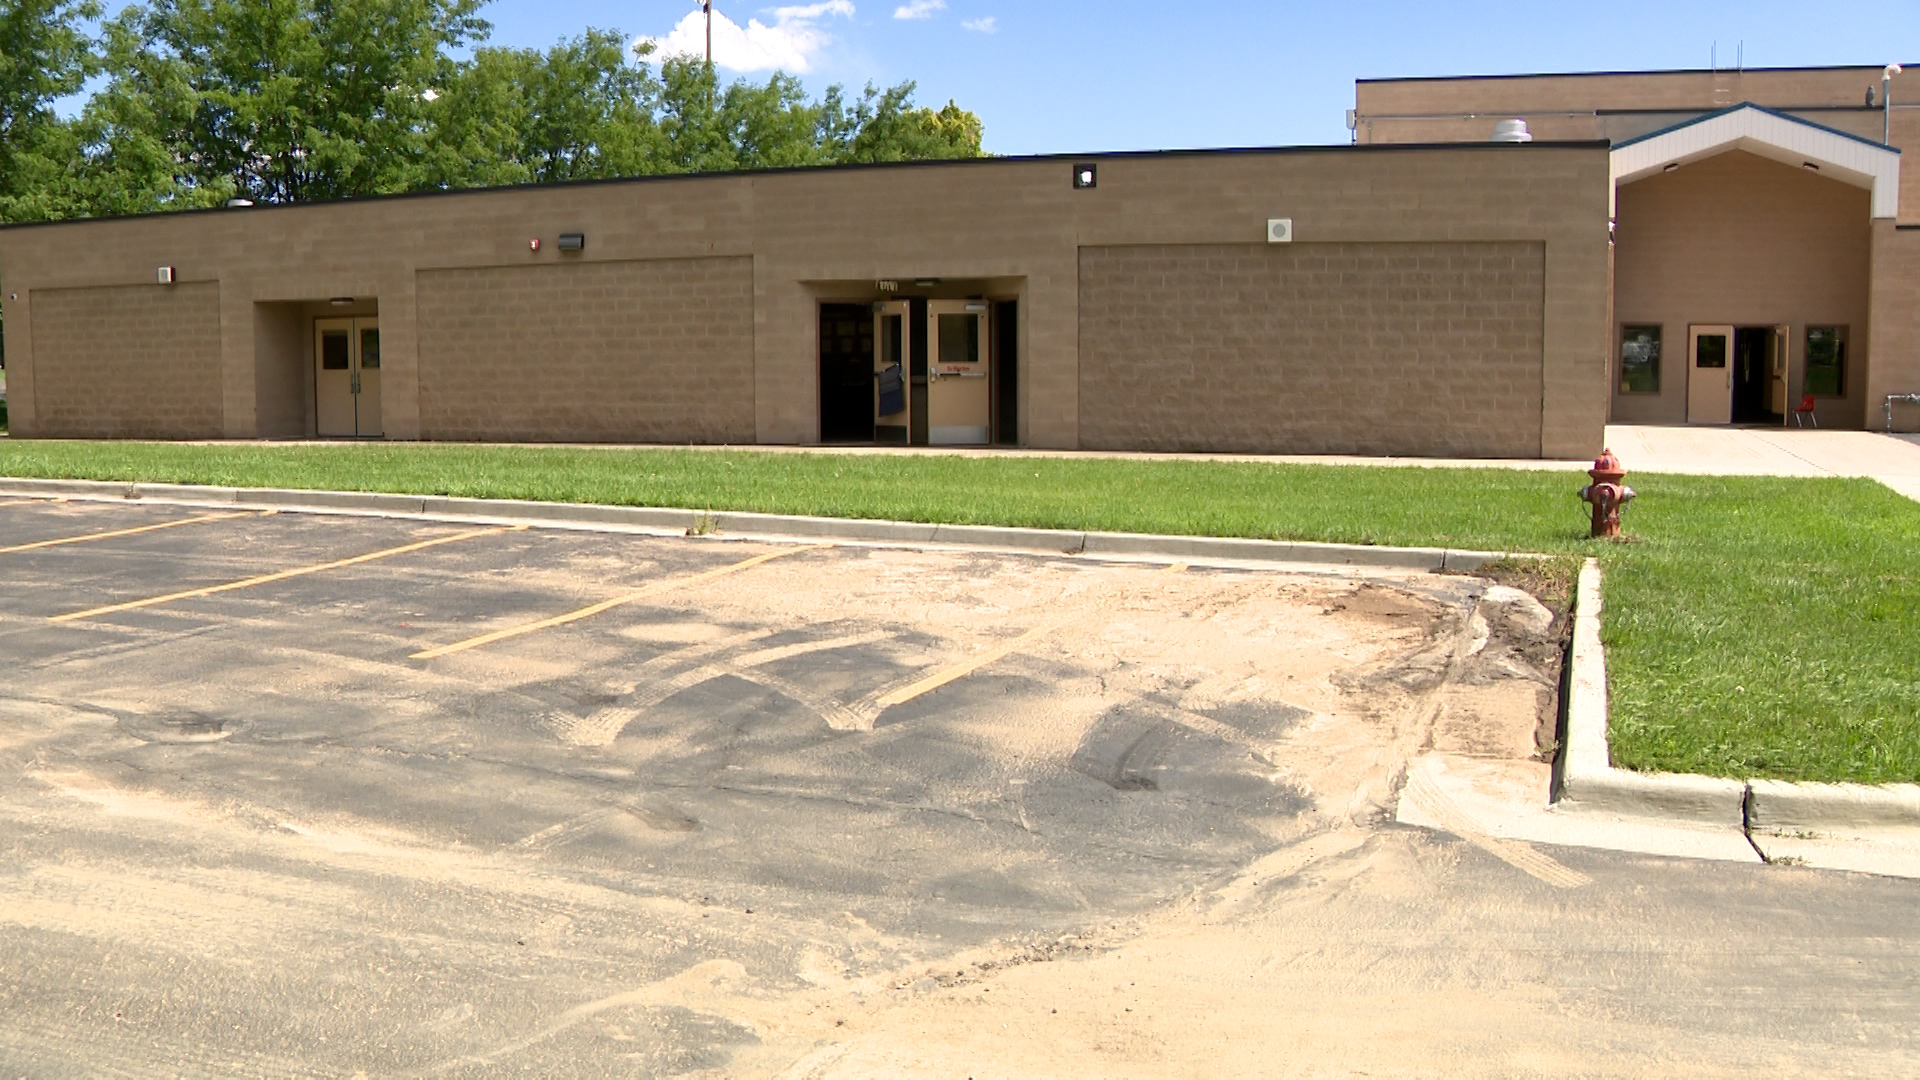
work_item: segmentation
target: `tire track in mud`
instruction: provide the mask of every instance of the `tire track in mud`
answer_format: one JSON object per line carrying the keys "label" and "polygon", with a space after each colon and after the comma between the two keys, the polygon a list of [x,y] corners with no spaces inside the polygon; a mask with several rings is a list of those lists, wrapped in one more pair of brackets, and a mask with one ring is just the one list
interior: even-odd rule
{"label": "tire track in mud", "polygon": [[554,723],[564,741],[581,746],[606,746],[614,742],[625,728],[649,709],[682,692],[722,676],[734,675],[778,689],[775,682],[792,686],[797,701],[821,713],[830,726],[852,722],[852,714],[829,697],[813,692],[774,675],[750,674],[751,669],[808,654],[855,647],[893,639],[898,635],[892,630],[877,630],[773,647],[741,654],[722,661],[688,666],[700,660],[773,635],[776,630],[760,630],[657,657],[642,665],[642,671],[657,664],[652,672],[667,676],[654,682],[643,682],[618,706],[599,710],[587,717]]}

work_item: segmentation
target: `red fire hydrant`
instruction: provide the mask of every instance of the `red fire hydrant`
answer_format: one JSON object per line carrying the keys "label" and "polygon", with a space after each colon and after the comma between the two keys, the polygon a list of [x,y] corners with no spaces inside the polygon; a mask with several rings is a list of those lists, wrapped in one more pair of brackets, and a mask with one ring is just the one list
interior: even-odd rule
{"label": "red fire hydrant", "polygon": [[1579,490],[1579,497],[1592,505],[1591,536],[1597,538],[1619,537],[1620,533],[1620,513],[1623,507],[1635,497],[1635,491],[1621,482],[1626,474],[1619,461],[1607,448],[1589,471],[1593,483]]}

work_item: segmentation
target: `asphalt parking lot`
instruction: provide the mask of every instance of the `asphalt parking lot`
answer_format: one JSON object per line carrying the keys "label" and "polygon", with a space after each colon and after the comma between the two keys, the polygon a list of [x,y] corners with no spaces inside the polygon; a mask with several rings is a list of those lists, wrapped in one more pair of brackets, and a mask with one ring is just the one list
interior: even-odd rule
{"label": "asphalt parking lot", "polygon": [[[1575,1053],[1599,1075],[1737,1045],[1718,1060],[1766,1066],[1834,1046],[1879,1065],[1910,1060],[1917,960],[1911,883],[1562,851],[1488,851],[1391,823],[1394,789],[1409,754],[1426,748],[1523,762],[1550,733],[1552,673],[1539,668],[1543,610],[1476,578],[1421,574],[1327,575],[1033,556],[643,536],[447,522],[74,501],[0,500],[0,857],[0,1073],[27,1075],[564,1075],[1205,1074],[1290,1032],[1315,1069],[1390,1064],[1415,1036],[1441,1039],[1460,1065]],[[1776,951],[1725,945],[1742,917],[1793,925],[1802,990],[1755,1004],[1789,966]],[[1578,1006],[1623,1010],[1618,1034],[1569,1036],[1541,1024]],[[1630,936],[1627,948],[1545,945],[1566,921]]]}

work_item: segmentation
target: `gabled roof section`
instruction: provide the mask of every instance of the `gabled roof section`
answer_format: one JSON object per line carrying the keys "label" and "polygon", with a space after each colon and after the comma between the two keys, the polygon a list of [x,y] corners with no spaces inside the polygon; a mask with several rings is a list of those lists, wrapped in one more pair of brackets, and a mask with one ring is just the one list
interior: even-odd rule
{"label": "gabled roof section", "polygon": [[1614,188],[1662,171],[1732,150],[1741,150],[1794,166],[1814,165],[1822,176],[1872,191],[1871,214],[1874,218],[1896,218],[1898,210],[1900,150],[1753,103],[1743,103],[1614,145],[1610,157]]}

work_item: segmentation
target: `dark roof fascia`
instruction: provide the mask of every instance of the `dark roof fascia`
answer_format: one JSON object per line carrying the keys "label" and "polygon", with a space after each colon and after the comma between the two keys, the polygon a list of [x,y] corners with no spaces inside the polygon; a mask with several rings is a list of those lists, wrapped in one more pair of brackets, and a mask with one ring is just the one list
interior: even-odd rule
{"label": "dark roof fascia", "polygon": [[1440,76],[1367,78],[1355,79],[1358,84],[1383,84],[1437,82],[1466,82],[1560,78],[1592,78],[1629,76],[1706,75],[1759,73],[1842,72],[1854,71],[1879,73],[1885,65],[1867,65],[1828,65],[1716,69],[1658,69],[1569,72],[1549,72]]}
{"label": "dark roof fascia", "polygon": [[1330,153],[1380,153],[1479,150],[1608,149],[1607,140],[1537,140],[1529,143],[1459,142],[1356,144],[1100,152],[1081,154],[1058,154],[784,167],[724,172],[664,174],[484,187],[423,190],[247,207],[211,207],[155,211],[108,217],[73,218],[0,224],[0,231],[204,215],[287,211],[400,200],[677,182],[751,179],[795,175],[818,175],[890,169],[1091,162],[1225,156],[1271,156]]}
{"label": "dark roof fascia", "polygon": [[1614,149],[1620,149],[1743,110],[1750,109],[1764,113],[1807,127],[1838,136],[1898,155],[1901,151],[1897,148],[1873,142],[1869,139],[1777,110],[1749,102],[1744,102],[1696,116],[1661,129],[1614,144]]}

